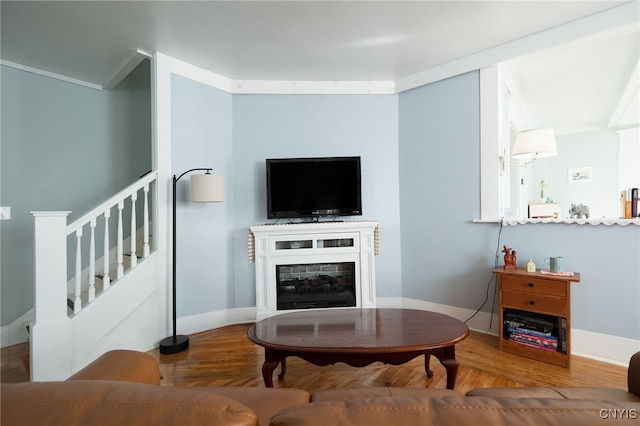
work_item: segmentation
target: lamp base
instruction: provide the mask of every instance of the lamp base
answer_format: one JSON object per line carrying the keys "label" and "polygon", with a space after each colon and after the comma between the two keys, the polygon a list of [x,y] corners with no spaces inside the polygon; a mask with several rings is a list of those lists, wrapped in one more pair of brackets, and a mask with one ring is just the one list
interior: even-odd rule
{"label": "lamp base", "polygon": [[177,335],[168,337],[160,341],[159,349],[161,354],[172,354],[180,352],[186,350],[189,346],[189,337],[185,335]]}

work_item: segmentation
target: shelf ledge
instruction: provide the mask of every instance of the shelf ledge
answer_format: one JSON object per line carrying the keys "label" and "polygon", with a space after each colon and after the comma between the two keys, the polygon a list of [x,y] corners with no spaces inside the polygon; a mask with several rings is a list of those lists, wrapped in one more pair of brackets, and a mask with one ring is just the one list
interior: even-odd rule
{"label": "shelf ledge", "polygon": [[631,219],[613,218],[605,218],[597,219],[593,218],[587,219],[562,219],[540,218],[538,219],[503,219],[502,221],[504,226],[513,226],[521,224],[535,224],[539,223],[548,224],[567,224],[590,225],[601,225],[610,226],[615,225],[622,226],[633,225],[640,226],[640,218]]}

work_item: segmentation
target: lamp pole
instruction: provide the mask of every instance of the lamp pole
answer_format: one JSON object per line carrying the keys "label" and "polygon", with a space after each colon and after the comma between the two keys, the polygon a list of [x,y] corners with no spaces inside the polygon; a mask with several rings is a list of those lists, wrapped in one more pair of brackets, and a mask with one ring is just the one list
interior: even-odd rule
{"label": "lamp pole", "polygon": [[187,349],[189,345],[189,337],[186,335],[177,335],[176,298],[176,203],[177,182],[185,175],[194,171],[206,171],[208,175],[213,168],[194,168],[184,172],[177,177],[173,174],[172,185],[172,246],[172,256],[173,260],[172,265],[172,310],[173,332],[172,336],[165,338],[160,341],[159,348],[161,354],[171,354],[178,353]]}

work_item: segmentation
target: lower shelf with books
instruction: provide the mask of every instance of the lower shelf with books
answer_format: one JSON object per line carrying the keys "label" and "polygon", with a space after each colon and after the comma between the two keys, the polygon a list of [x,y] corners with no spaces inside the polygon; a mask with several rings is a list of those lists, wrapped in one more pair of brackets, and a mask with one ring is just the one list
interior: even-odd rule
{"label": "lower shelf with books", "polygon": [[548,362],[559,365],[566,366],[567,352],[567,344],[566,333],[567,319],[562,317],[506,308],[503,312],[503,328],[501,344],[502,350],[537,359],[543,358]]}

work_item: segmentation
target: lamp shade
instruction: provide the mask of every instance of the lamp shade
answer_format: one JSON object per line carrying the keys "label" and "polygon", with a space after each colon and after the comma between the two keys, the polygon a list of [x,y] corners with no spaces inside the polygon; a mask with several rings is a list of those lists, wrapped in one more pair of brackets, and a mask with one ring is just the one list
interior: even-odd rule
{"label": "lamp shade", "polygon": [[191,202],[198,202],[202,203],[215,202],[224,202],[224,176],[208,174],[201,174],[199,175],[192,175],[190,178],[190,196]]}
{"label": "lamp shade", "polygon": [[514,158],[527,159],[533,159],[553,156],[557,155],[557,149],[555,137],[553,129],[534,129],[532,130],[527,130],[519,133],[516,139],[511,156]]}

